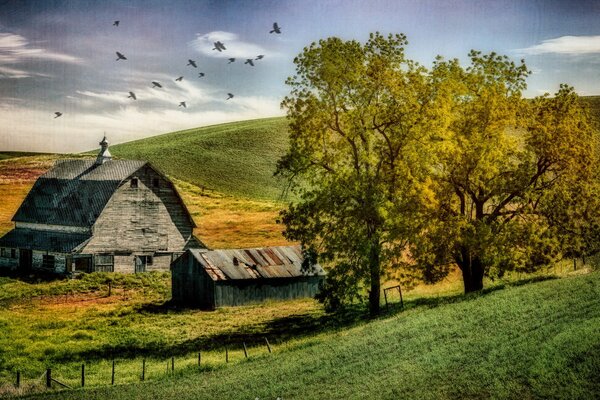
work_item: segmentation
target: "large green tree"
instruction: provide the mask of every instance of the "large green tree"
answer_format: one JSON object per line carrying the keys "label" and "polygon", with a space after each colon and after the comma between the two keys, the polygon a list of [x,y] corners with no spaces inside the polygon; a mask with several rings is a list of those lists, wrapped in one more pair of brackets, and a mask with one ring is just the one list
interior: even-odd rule
{"label": "large green tree", "polygon": [[367,294],[371,315],[379,312],[382,275],[395,261],[419,223],[417,210],[427,192],[422,186],[424,147],[437,119],[432,117],[431,94],[425,69],[405,58],[404,48],[407,42],[404,36],[372,34],[366,43],[331,38],[311,44],[294,61],[297,73],[286,82],[292,89],[281,105],[287,110],[290,127],[290,146],[286,155],[279,161],[277,173],[288,178],[297,199],[282,214],[286,238],[300,241],[329,266],[328,278],[322,299],[330,309]]}
{"label": "large green tree", "polygon": [[493,53],[486,55],[474,51],[470,53],[471,64],[464,69],[457,60],[445,61],[438,58],[431,72],[431,83],[435,89],[444,127],[436,132],[432,156],[431,175],[435,183],[435,200],[429,211],[429,224],[411,244],[418,268],[424,268],[426,276],[432,281],[443,277],[454,264],[462,271],[465,293],[482,289],[484,276],[500,276],[507,270],[532,271],[558,257],[569,247],[573,250],[582,243],[579,239],[587,224],[586,213],[598,213],[586,206],[586,198],[594,197],[594,173],[597,169],[597,141],[584,109],[571,87],[563,85],[555,95],[526,99],[522,96],[528,71],[524,63],[516,64],[505,57]]}

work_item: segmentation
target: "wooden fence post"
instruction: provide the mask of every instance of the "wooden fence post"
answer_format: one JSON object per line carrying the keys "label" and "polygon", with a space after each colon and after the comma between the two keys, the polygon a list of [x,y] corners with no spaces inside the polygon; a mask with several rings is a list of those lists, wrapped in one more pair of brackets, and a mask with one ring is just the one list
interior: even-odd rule
{"label": "wooden fence post", "polygon": [[145,379],[145,366],[146,362],[145,357],[142,361],[142,371],[141,380],[144,381]]}
{"label": "wooden fence post", "polygon": [[172,357],[171,362],[171,370],[173,374],[174,372],[174,357]]}
{"label": "wooden fence post", "polygon": [[201,364],[201,353],[199,350],[198,355],[198,366],[202,365]]}
{"label": "wooden fence post", "polygon": [[400,298],[401,308],[403,309],[404,307],[403,302],[403,298],[401,288],[399,284],[398,287]]}
{"label": "wooden fence post", "polygon": [[112,293],[112,283],[110,280],[108,283],[108,297],[110,297]]}
{"label": "wooden fence post", "polygon": [[85,364],[82,364],[81,367],[81,386],[84,387],[85,385]]}
{"label": "wooden fence post", "polygon": [[49,367],[46,372],[46,386],[47,388],[51,388],[52,379],[51,374],[51,370]]}
{"label": "wooden fence post", "polygon": [[16,374],[16,388],[19,388],[20,387],[21,375],[20,371],[17,371]]}
{"label": "wooden fence post", "polygon": [[115,381],[115,362],[113,359],[112,364],[112,368],[111,381],[111,385],[114,385]]}
{"label": "wooden fence post", "polygon": [[247,348],[245,342],[243,342],[243,346],[245,358],[248,358]]}
{"label": "wooden fence post", "polygon": [[389,306],[387,298],[387,290],[383,289],[385,290],[383,290],[384,296],[386,307],[386,309],[390,307]]}
{"label": "wooden fence post", "polygon": [[271,347],[267,338],[268,337],[264,337],[269,353],[272,353]]}
{"label": "wooden fence post", "polygon": [[227,346],[225,346],[226,358],[226,363],[228,363],[229,359],[228,354],[228,350]]}

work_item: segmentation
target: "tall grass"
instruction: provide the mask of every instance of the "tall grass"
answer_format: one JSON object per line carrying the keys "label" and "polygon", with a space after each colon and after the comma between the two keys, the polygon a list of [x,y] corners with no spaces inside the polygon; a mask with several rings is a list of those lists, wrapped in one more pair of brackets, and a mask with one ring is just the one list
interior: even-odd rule
{"label": "tall grass", "polygon": [[377,320],[360,322],[342,329],[324,331],[313,336],[299,337],[278,345],[274,354],[262,353],[251,358],[200,372],[191,365],[174,377],[156,376],[156,380],[145,383],[133,383],[116,387],[105,386],[82,391],[44,392],[39,398],[58,399],[123,399],[148,398],[157,399],[276,399],[366,399],[454,399],[458,398],[529,399],[595,399],[600,391],[600,295],[600,273],[594,273],[515,286],[510,285],[484,294],[433,299],[426,304],[411,304],[405,312],[394,312]]}

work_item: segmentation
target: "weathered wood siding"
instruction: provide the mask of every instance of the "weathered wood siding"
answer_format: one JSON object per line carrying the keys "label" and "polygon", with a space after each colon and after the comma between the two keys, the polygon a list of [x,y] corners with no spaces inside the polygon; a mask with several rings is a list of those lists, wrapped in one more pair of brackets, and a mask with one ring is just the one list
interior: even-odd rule
{"label": "weathered wood siding", "polygon": [[[58,273],[66,273],[66,261],[67,255],[62,253],[57,253],[42,251],[38,251],[34,250],[32,253],[32,266],[31,266],[33,270],[41,270]],[[46,269],[43,265],[43,261],[44,255],[54,256],[54,269]]]}
{"label": "weathered wood siding", "polygon": [[[18,268],[19,264],[19,251],[18,249],[10,248],[4,248],[7,255],[6,257],[1,256],[1,252],[0,255],[0,269],[7,269],[14,270]],[[15,257],[10,257],[11,251],[12,250],[16,251],[15,252]]]}
{"label": "weathered wood siding", "polygon": [[195,262],[194,258],[188,251],[175,260],[171,265],[172,273],[172,298],[175,303],[211,310],[215,308],[214,295],[215,284],[208,276],[204,270]]}
{"label": "weathered wood siding", "polygon": [[[107,204],[93,227],[93,236],[81,253],[116,253],[114,271],[119,272],[135,272],[135,255],[154,255],[153,265],[147,266],[146,270],[169,270],[171,259],[171,252],[182,252],[186,242],[192,235],[193,227],[188,214],[172,184],[148,166],[144,166],[121,184]],[[137,187],[132,187],[131,179],[137,179]],[[153,254],[156,252],[168,252],[169,254]],[[129,255],[117,255],[121,252]]]}
{"label": "weathered wood siding", "polygon": [[325,279],[320,276],[310,276],[310,277],[279,279],[270,279],[216,282],[215,289],[215,307],[228,306],[237,306],[247,304],[255,303],[271,299],[286,300],[300,298],[308,298],[313,297],[319,292],[320,283]]}
{"label": "weathered wood siding", "polygon": [[172,281],[172,298],[174,302],[187,306],[205,309],[213,309],[224,306],[236,306],[260,302],[270,299],[291,299],[313,297],[317,294],[325,276],[309,276],[290,278],[254,279],[213,281],[192,254],[188,251],[171,263]]}

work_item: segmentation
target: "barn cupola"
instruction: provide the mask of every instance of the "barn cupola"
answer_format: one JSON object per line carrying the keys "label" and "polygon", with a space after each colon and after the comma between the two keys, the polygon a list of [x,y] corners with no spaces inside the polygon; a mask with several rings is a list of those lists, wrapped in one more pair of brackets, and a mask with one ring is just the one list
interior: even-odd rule
{"label": "barn cupola", "polygon": [[108,149],[108,143],[106,139],[105,135],[101,142],[99,142],[101,149],[98,155],[96,160],[96,164],[99,165],[103,164],[103,163],[112,159],[112,155]]}

